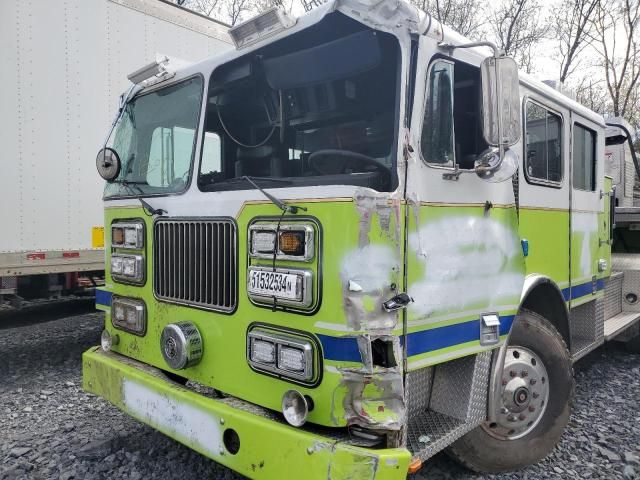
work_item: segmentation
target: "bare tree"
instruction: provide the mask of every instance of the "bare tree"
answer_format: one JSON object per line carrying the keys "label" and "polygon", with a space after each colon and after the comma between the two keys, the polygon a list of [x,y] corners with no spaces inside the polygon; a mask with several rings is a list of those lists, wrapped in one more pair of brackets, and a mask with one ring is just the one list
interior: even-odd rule
{"label": "bare tree", "polygon": [[535,48],[546,36],[549,30],[549,24],[539,17],[543,7],[538,0],[504,0],[493,12],[490,19],[490,29],[499,47],[509,55],[513,56],[520,66],[529,73],[533,70],[535,57]]}
{"label": "bare tree", "polygon": [[564,0],[552,10],[552,24],[551,28],[554,34],[558,48],[559,72],[559,78],[561,85],[565,83],[567,79],[576,69],[579,65],[580,56],[584,50],[591,42],[591,33],[593,29],[593,17],[600,5],[600,0]]}
{"label": "bare tree", "polygon": [[176,3],[189,9],[207,16],[217,18],[220,13],[220,8],[221,0],[176,0]]}
{"label": "bare tree", "polygon": [[485,0],[409,0],[416,6],[432,15],[441,23],[448,26],[459,33],[468,37],[474,38],[478,36],[482,27],[486,21],[486,17],[482,13],[486,6]]}
{"label": "bare tree", "polygon": [[[611,102],[611,113],[615,116],[631,117],[638,116],[639,99],[637,90],[640,79],[640,50],[638,43],[640,32],[640,0],[611,0],[601,2],[598,8],[593,22],[597,40],[594,45],[600,57],[605,76],[606,86]],[[627,118],[637,124],[640,123],[637,119]]]}

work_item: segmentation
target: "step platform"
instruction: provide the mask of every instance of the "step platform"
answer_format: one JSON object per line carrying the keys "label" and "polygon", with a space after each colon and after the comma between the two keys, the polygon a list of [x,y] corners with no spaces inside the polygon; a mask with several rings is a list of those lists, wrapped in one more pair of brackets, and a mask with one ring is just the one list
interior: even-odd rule
{"label": "step platform", "polygon": [[604,321],[604,337],[605,341],[610,341],[620,334],[640,321],[640,313],[636,312],[621,312],[616,315]]}

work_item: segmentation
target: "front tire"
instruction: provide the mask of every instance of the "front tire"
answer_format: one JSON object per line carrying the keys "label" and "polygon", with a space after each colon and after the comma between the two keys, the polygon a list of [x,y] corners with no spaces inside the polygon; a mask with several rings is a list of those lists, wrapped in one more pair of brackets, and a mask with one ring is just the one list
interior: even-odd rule
{"label": "front tire", "polygon": [[539,461],[551,452],[561,437],[569,419],[574,387],[573,369],[570,354],[562,337],[552,324],[539,314],[525,310],[518,314],[510,336],[502,377],[500,404],[495,413],[496,422],[480,426],[463,437],[449,447],[448,454],[466,467],[477,472],[495,473],[515,470]]}

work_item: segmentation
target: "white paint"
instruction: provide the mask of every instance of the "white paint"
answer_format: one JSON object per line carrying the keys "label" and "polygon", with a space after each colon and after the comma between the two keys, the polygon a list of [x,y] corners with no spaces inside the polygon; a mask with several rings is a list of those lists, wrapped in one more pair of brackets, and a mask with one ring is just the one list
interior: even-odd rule
{"label": "white paint", "polygon": [[[474,216],[454,216],[428,223],[409,236],[409,246],[424,264],[425,277],[409,286],[409,294],[416,300],[409,307],[412,313],[424,317],[436,312],[460,312],[476,304],[486,304],[488,308],[508,302],[509,306],[520,296],[524,280],[523,271],[513,266],[513,261],[517,262],[521,255],[521,248],[519,239],[515,232],[493,219]],[[434,319],[428,319],[425,323],[433,323]]]}
{"label": "white paint", "polygon": [[123,379],[123,402],[128,412],[166,434],[176,437],[190,446],[213,457],[218,457],[221,446],[221,433],[219,429],[219,420],[210,413],[188,403],[161,394],[133,380]]}
{"label": "white paint", "polygon": [[571,221],[571,228],[573,233],[580,233],[584,234],[580,248],[580,255],[579,259],[580,271],[580,276],[590,278],[596,270],[596,266],[593,259],[591,248],[591,237],[598,232],[598,214],[593,212],[572,212]]}
{"label": "white paint", "polygon": [[349,280],[349,290],[355,292],[360,292],[363,290],[361,286],[357,283],[351,280]]}
{"label": "white paint", "polygon": [[342,262],[341,275],[343,279],[349,282],[355,282],[365,292],[375,292],[389,286],[392,270],[399,270],[399,263],[394,251],[390,246],[382,245],[370,245],[372,244],[347,252]]}

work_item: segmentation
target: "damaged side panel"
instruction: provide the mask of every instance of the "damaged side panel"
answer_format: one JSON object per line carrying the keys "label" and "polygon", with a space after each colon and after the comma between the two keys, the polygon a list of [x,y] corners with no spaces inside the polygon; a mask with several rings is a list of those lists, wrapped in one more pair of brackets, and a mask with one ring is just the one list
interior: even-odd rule
{"label": "damaged side panel", "polygon": [[[338,366],[337,370],[343,378],[333,398],[342,398],[343,409],[340,413],[348,424],[392,433],[388,438],[402,438],[399,434],[406,422],[406,413],[403,383],[403,359],[400,338],[402,334],[401,312],[385,312],[382,303],[401,292],[403,277],[402,249],[404,233],[401,201],[390,194],[379,193],[369,189],[360,188],[354,194],[354,205],[359,217],[357,246],[345,252],[340,265],[345,321],[351,338],[355,340],[361,361],[359,366],[348,365]],[[390,441],[390,446],[399,446]]]}

